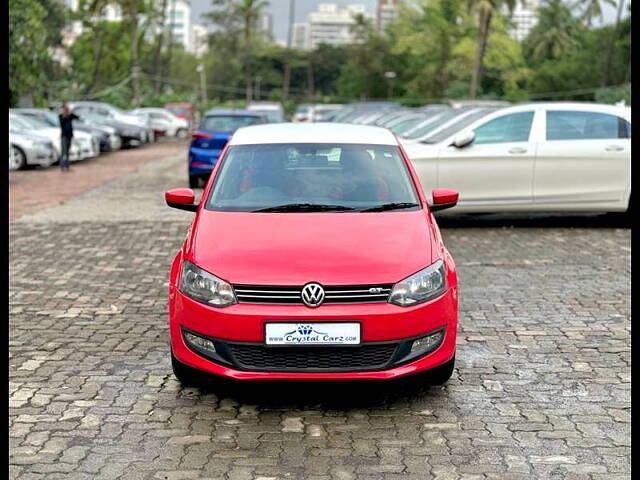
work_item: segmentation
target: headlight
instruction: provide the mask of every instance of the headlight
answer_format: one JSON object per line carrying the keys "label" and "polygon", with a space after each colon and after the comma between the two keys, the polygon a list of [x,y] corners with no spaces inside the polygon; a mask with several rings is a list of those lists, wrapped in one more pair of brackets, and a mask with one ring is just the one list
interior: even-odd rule
{"label": "headlight", "polygon": [[442,295],[446,290],[446,278],[443,260],[438,261],[426,268],[395,284],[390,294],[388,302],[403,306],[409,306],[427,301]]}
{"label": "headlight", "polygon": [[235,295],[231,285],[215,276],[201,269],[188,261],[184,261],[183,263],[180,281],[180,291],[191,298],[203,303],[218,307],[225,307],[236,303]]}

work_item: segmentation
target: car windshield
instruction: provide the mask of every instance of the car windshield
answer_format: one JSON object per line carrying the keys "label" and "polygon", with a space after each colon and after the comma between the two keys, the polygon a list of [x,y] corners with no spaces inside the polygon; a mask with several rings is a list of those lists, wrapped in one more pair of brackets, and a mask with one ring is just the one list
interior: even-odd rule
{"label": "car windshield", "polygon": [[414,126],[414,128],[404,133],[401,137],[413,140],[423,138],[428,134],[441,127],[446,123],[457,117],[465,114],[465,112],[452,110],[440,113],[436,113],[435,115],[427,117],[425,119],[421,124]]}
{"label": "car windshield", "polygon": [[309,112],[309,106],[307,105],[299,105],[296,109],[295,113],[300,114],[305,114]]}
{"label": "car windshield", "polygon": [[215,115],[213,116],[206,116],[203,118],[199,128],[203,130],[221,132],[233,132],[241,127],[261,123],[259,117],[247,115],[246,116],[238,115]]}
{"label": "car windshield", "polygon": [[424,143],[437,143],[459,132],[466,127],[483,117],[498,109],[496,108],[483,108],[462,118],[457,122],[455,122],[449,126],[440,130],[432,132],[434,133],[421,140]]}
{"label": "car windshield", "polygon": [[43,111],[43,116],[44,118],[50,125],[55,126],[59,126],[59,119],[58,115],[51,111]]}
{"label": "car windshield", "polygon": [[393,206],[385,209],[418,208],[419,201],[404,162],[396,146],[383,145],[335,144],[290,144],[238,145],[230,147],[222,165],[206,207],[211,210],[254,212],[262,210],[291,212],[300,211],[350,211]]}
{"label": "car windshield", "polygon": [[185,107],[179,106],[170,106],[166,108],[176,115],[188,115],[190,110]]}
{"label": "car windshield", "polygon": [[47,122],[43,121],[31,116],[23,115],[18,115],[19,119],[30,128],[39,129],[46,128],[50,128],[50,126]]}
{"label": "car windshield", "polygon": [[279,110],[273,110],[267,109],[263,110],[259,109],[252,109],[250,110],[266,117],[271,122],[281,122],[285,119],[284,118],[282,114]]}

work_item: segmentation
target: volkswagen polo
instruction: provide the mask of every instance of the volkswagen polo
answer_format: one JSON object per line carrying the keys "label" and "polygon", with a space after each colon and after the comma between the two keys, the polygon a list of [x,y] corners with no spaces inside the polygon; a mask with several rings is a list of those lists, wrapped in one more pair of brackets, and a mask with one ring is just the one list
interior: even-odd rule
{"label": "volkswagen polo", "polygon": [[274,124],[238,128],[221,154],[198,204],[191,189],[175,189],[164,193],[168,206],[195,212],[195,218],[171,266],[169,288],[169,319],[172,363],[175,376],[185,385],[199,384],[209,374],[240,380],[327,380],[390,379],[423,372],[431,384],[447,382],[454,369],[458,305],[457,279],[454,261],[444,245],[432,212],[456,205],[458,193],[447,189],[434,190],[429,201],[422,191],[414,171],[395,135],[380,127],[317,123],[313,124]]}

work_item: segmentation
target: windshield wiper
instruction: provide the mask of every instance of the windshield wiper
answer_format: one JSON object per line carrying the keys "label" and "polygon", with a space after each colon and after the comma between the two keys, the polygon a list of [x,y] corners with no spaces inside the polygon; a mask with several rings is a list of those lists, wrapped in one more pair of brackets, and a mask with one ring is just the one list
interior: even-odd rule
{"label": "windshield wiper", "polygon": [[402,209],[416,207],[420,206],[418,204],[409,202],[396,202],[394,203],[388,203],[360,210],[360,212],[377,212]]}
{"label": "windshield wiper", "polygon": [[341,205],[314,204],[310,203],[293,203],[263,208],[252,211],[257,213],[268,212],[309,212],[332,211],[352,211],[354,208]]}

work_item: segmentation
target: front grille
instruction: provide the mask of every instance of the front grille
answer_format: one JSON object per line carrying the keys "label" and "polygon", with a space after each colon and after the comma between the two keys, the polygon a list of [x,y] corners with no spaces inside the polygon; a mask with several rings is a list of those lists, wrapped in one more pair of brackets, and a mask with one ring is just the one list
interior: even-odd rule
{"label": "front grille", "polygon": [[254,371],[317,371],[349,371],[382,369],[390,364],[393,358],[397,347],[396,343],[373,344],[350,347],[338,347],[334,346],[320,347],[268,347],[260,345],[227,343],[227,345],[235,363],[243,369]]}
{"label": "front grille", "polygon": [[[253,285],[233,285],[234,290],[239,303],[258,303],[304,305],[301,295],[302,286],[275,286]],[[325,293],[323,304],[375,303],[386,303],[393,284],[376,285],[323,286]]]}

